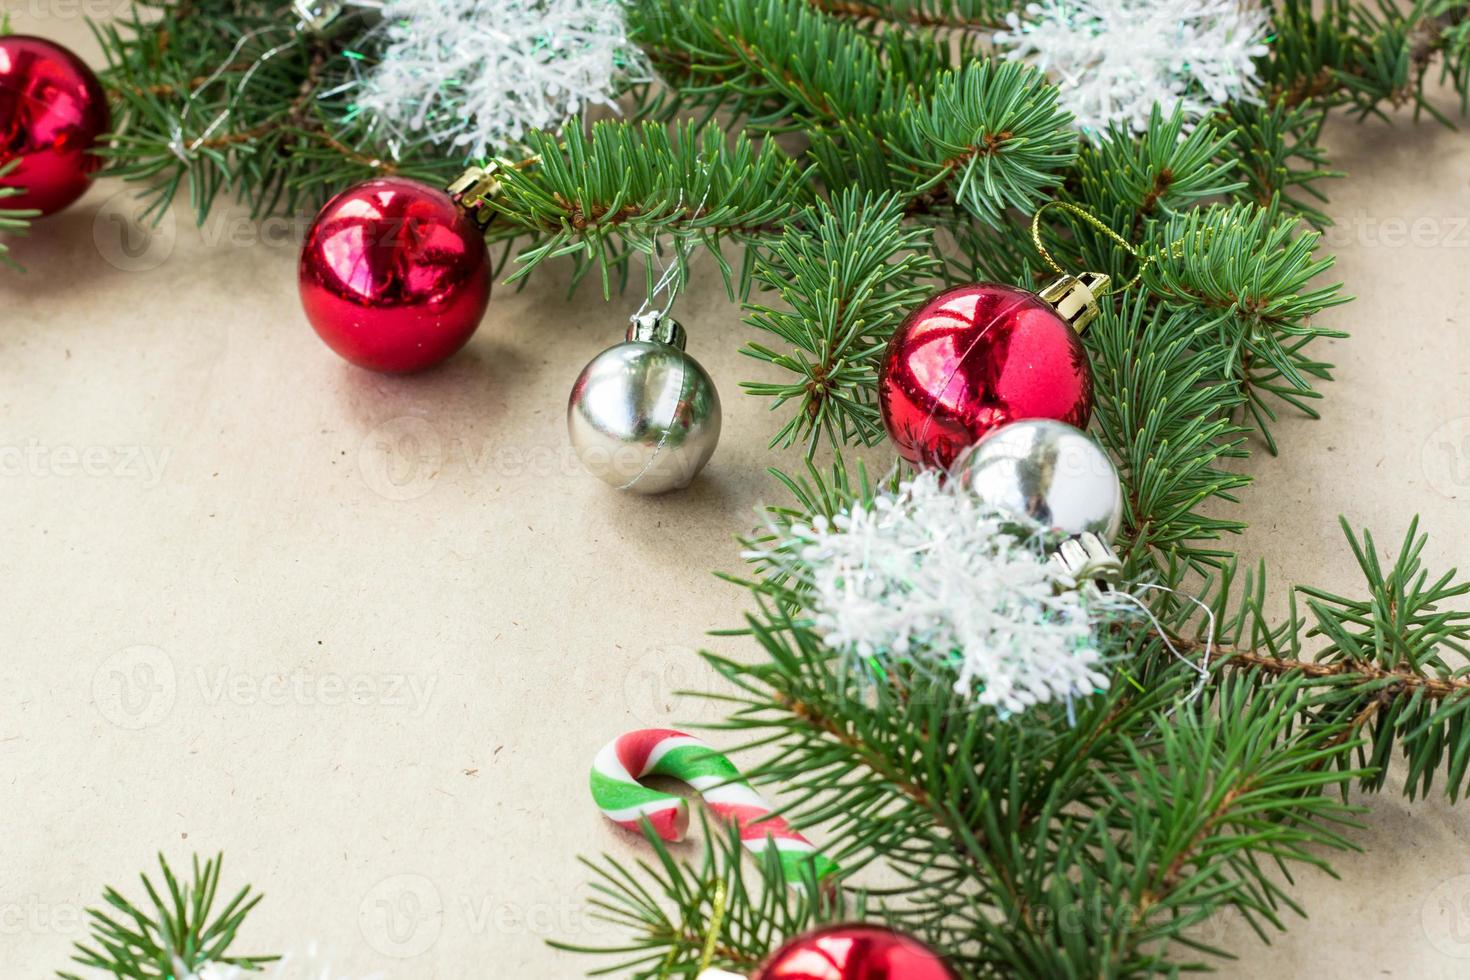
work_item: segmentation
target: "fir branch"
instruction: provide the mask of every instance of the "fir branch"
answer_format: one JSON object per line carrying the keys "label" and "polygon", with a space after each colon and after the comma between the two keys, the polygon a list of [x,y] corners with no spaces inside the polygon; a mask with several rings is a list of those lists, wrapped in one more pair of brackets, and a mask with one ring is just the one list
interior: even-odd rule
{"label": "fir branch", "polygon": [[[885,73],[879,70],[879,45],[855,28],[820,14],[803,0],[765,0],[736,4],[718,0],[691,0],[679,3],[646,0],[634,6],[629,26],[634,38],[649,55],[657,72],[678,92],[678,107],[705,109],[705,120],[716,110],[725,109],[765,132],[804,129],[871,115],[881,104]],[[669,112],[675,103],[654,102],[660,112]]]}
{"label": "fir branch", "polygon": [[[254,970],[279,959],[275,956],[235,956],[228,952],[243,921],[264,896],[251,894],[247,885],[217,912],[214,907],[222,872],[222,855],[201,863],[194,857],[192,881],[180,883],[161,854],[159,858],[165,888],[162,894],[146,874],[139,877],[149,901],[142,907],[134,904],[113,888],[104,889],[103,898],[112,911],[88,909],[93,945],[77,942],[73,961],[84,967],[107,972],[108,976],[130,980],[172,980],[184,972],[191,977],[208,964]],[[76,974],[60,972],[60,980],[85,980]]]}
{"label": "fir branch", "polygon": [[1014,208],[1026,214],[1034,210],[1077,157],[1077,136],[1070,128],[1071,118],[1057,103],[1057,92],[1036,69],[1010,62],[982,61],[938,78],[930,95],[913,110],[893,117],[884,142],[892,151],[895,180],[905,181],[909,195],[922,195],[942,186],[961,207],[993,227],[1003,227],[1003,209]]}
{"label": "fir branch", "polygon": [[[1421,561],[1427,537],[1419,533],[1417,518],[1410,526],[1391,566],[1383,567],[1370,534],[1354,535],[1345,522],[1342,527],[1365,580],[1367,598],[1353,599],[1311,587],[1296,588],[1287,620],[1270,626],[1264,611],[1265,576],[1247,584],[1240,609],[1222,628],[1223,649],[1214,658],[1227,667],[1241,667],[1281,674],[1298,674],[1328,687],[1314,716],[1339,723],[1352,718],[1359,727],[1373,723],[1371,755],[1361,755],[1365,788],[1381,789],[1395,744],[1399,744],[1409,765],[1405,786],[1410,796],[1430,790],[1435,774],[1443,768],[1451,800],[1463,793],[1470,766],[1470,736],[1461,717],[1470,705],[1470,613],[1445,608],[1470,593],[1470,582],[1457,581],[1454,569],[1431,580]],[[1314,638],[1322,642],[1308,655],[1305,644]],[[1298,611],[1302,603],[1311,614],[1310,621]],[[1241,635],[1250,637],[1244,649]]]}
{"label": "fir branch", "polygon": [[[1078,160],[1060,197],[1084,208],[1131,242],[1142,243],[1152,236],[1155,224],[1202,202],[1228,195],[1243,187],[1236,174],[1237,162],[1221,157],[1233,134],[1219,130],[1209,119],[1190,128],[1180,107],[1167,117],[1156,104],[1146,129],[1141,135],[1115,124],[1102,139],[1082,143]],[[1043,244],[1068,267],[1106,273],[1119,285],[1134,279],[1137,259],[1117,247],[1116,243],[1083,222],[1052,222],[1042,226]]]}
{"label": "fir branch", "polygon": [[1299,233],[1295,216],[1282,216],[1276,206],[1261,208],[1245,204],[1183,213],[1159,227],[1157,234],[1162,243],[1144,273],[1144,284],[1153,294],[1168,302],[1191,304],[1204,311],[1217,311],[1218,343],[1227,351],[1223,377],[1240,388],[1248,411],[1271,453],[1277,451],[1269,428],[1276,418],[1273,402],[1282,402],[1313,418],[1318,414],[1307,402],[1322,397],[1312,386],[1311,379],[1330,380],[1330,365],[1312,358],[1309,348],[1316,339],[1347,335],[1315,324],[1315,317],[1324,310],[1350,301],[1337,283],[1315,285],[1317,278],[1331,267],[1333,259],[1314,257],[1319,234],[1313,231]]}
{"label": "fir branch", "polygon": [[807,4],[790,0],[769,0],[763,4],[723,5],[727,16],[721,26],[736,57],[754,74],[766,80],[775,98],[784,102],[783,112],[817,124],[864,117],[878,110],[883,99],[885,73],[881,72],[877,47],[856,30],[816,14]]}
{"label": "fir branch", "polygon": [[[589,136],[572,129],[560,140],[548,134],[533,134],[529,141],[538,165],[503,172],[502,192],[493,205],[504,222],[496,234],[512,237],[530,234],[535,240],[517,256],[521,267],[509,280],[521,280],[547,259],[571,255],[576,261],[574,284],[594,268],[599,271],[605,295],[610,295],[612,273],[624,275],[632,253],[648,255],[650,284],[660,247],[671,241],[681,255],[698,246],[714,255],[733,294],[733,272],[721,253],[722,241],[751,242],[774,241],[811,200],[800,170],[774,143],[755,144],[742,136],[730,144],[719,127],[686,125],[670,129],[651,123],[602,122],[593,126]],[[741,274],[741,289],[750,276]]]}
{"label": "fir branch", "polygon": [[1244,529],[1241,522],[1205,514],[1200,506],[1210,500],[1235,501],[1234,491],[1250,483],[1249,477],[1223,468],[1229,460],[1245,456],[1244,429],[1230,420],[1231,412],[1243,402],[1240,393],[1219,375],[1230,352],[1219,343],[1213,317],[1202,317],[1180,308],[1149,308],[1146,301],[1128,298],[1116,314],[1109,308],[1084,336],[1094,360],[1098,436],[1118,462],[1125,492],[1124,528],[1119,548],[1133,575],[1161,571],[1178,561],[1203,574],[1228,562],[1231,553],[1213,545],[1222,535]]}
{"label": "fir branch", "polygon": [[554,948],[616,958],[616,962],[599,971],[639,980],[698,976],[706,947],[713,949],[711,966],[750,973],[784,937],[804,931],[821,921],[841,916],[843,907],[830,890],[815,887],[814,881],[804,889],[789,888],[773,850],[764,861],[754,862],[755,875],[748,873],[737,827],[717,828],[701,813],[700,832],[702,843],[698,864],[674,860],[666,844],[649,828],[644,833],[656,861],[636,861],[641,877],[612,857],[582,862],[593,874],[592,916],[633,933],[634,940],[612,947],[591,947],[551,941]]}
{"label": "fir branch", "polygon": [[1432,105],[1424,89],[1431,65],[1437,57],[1444,57],[1442,77],[1453,80],[1462,95],[1462,112],[1470,78],[1465,74],[1465,12],[1462,0],[1424,0],[1402,5],[1333,0],[1316,8],[1307,0],[1285,0],[1272,4],[1271,16],[1276,33],[1271,57],[1262,65],[1266,102],[1291,108],[1311,104],[1327,108],[1345,107],[1362,118],[1372,115],[1387,119],[1382,105],[1414,104],[1416,117],[1422,112],[1449,123]]}
{"label": "fir branch", "polygon": [[1277,910],[1281,905],[1304,914],[1259,859],[1269,856],[1271,865],[1304,864],[1330,870],[1320,851],[1352,847],[1340,831],[1355,811],[1324,792],[1353,775],[1316,764],[1342,750],[1341,732],[1325,726],[1298,730],[1295,723],[1308,686],[1300,679],[1290,678],[1273,683],[1267,697],[1247,679],[1223,682],[1214,693],[1214,716],[1160,721],[1161,745],[1158,752],[1130,751],[1130,768],[1111,788],[1132,819],[1121,848],[1142,858],[1142,869],[1125,887],[1131,895],[1131,910],[1116,923],[1118,934],[1103,972],[1127,975],[1169,971],[1177,966],[1160,953],[1160,941],[1184,941],[1184,931],[1228,903],[1264,936],[1263,925],[1285,928]]}
{"label": "fir branch", "polygon": [[[1275,657],[1253,650],[1225,646],[1209,648],[1211,662],[1232,668],[1257,669],[1274,674],[1299,674],[1315,680],[1360,680],[1374,689],[1389,689],[1397,695],[1420,696],[1439,700],[1463,697],[1470,693],[1470,679],[1455,676],[1433,677],[1406,668],[1396,669],[1383,668],[1370,663],[1346,661],[1334,663]],[[1199,641],[1175,640],[1184,643],[1192,651],[1203,652],[1207,646]]]}
{"label": "fir branch", "polygon": [[[1316,205],[1327,203],[1326,195],[1317,185],[1319,181],[1346,176],[1342,172],[1327,168],[1327,157],[1320,146],[1321,133],[1327,117],[1327,111],[1311,103],[1294,105],[1277,101],[1268,103],[1232,103],[1223,110],[1233,127],[1228,154],[1246,185],[1240,196],[1262,207],[1269,207],[1276,199],[1319,229],[1331,223],[1326,213]],[[1291,193],[1295,188],[1313,199],[1309,201]]]}
{"label": "fir branch", "polygon": [[201,221],[223,194],[241,196],[257,217],[314,207],[347,184],[374,176],[397,173],[443,184],[463,168],[427,143],[410,143],[391,153],[365,117],[353,115],[344,84],[351,73],[346,48],[361,31],[360,17],[348,13],[323,36],[295,30],[296,14],[287,0],[198,0],[137,0],[133,16],[92,26],[109,64],[101,77],[114,98],[114,135],[100,151],[108,163],[107,174],[143,184],[150,213],[161,214],[186,187],[191,207]]}
{"label": "fir branch", "polygon": [[[946,60],[937,47],[899,40],[884,43],[816,11],[803,0],[769,0],[737,5],[720,0],[695,0],[690,4],[645,3],[635,17],[635,34],[661,72],[665,72],[686,108],[733,111],[764,132],[799,130],[814,140],[813,152],[829,189],[851,186],[914,197],[945,190],[953,201],[994,225],[1004,207],[1032,208],[1074,158],[1077,144],[1067,114],[1058,108],[1055,91],[1038,71],[1019,64],[972,60],[956,71],[940,71]],[[673,102],[655,99],[643,110],[670,113]]]}
{"label": "fir branch", "polygon": [[[32,209],[6,209],[0,206],[0,263],[18,271],[22,268],[9,256],[9,245],[4,241],[5,236],[21,237],[28,233],[31,220],[40,216],[40,212]],[[12,186],[0,186],[0,201],[23,194],[25,189]],[[0,166],[0,178],[4,178],[20,166],[21,161],[16,159]]]}
{"label": "fir branch", "polygon": [[[1141,727],[1193,677],[1152,641],[1126,654],[1140,686],[1118,683],[1108,693],[1074,705],[1072,711],[1029,711],[1025,720],[1005,719],[960,703],[952,688],[953,679],[906,672],[874,685],[840,666],[801,614],[802,595],[778,576],[750,584],[761,608],[746,627],[770,656],[765,663],[744,664],[706,655],[715,668],[744,693],[733,702],[739,707],[724,727],[748,733],[760,744],[778,740],[781,751],[753,777],[779,784],[793,800],[792,819],[799,824],[820,824],[846,846],[838,856],[852,870],[878,860],[895,869],[902,884],[888,891],[887,914],[940,945],[977,971],[1015,963],[1017,923],[1025,930],[1044,928],[1036,916],[1066,864],[1057,841],[1089,825],[1087,812],[1106,803],[1107,793],[1095,782],[1099,764],[1123,759],[1121,739],[1147,744]],[[840,467],[831,479],[796,481],[804,507],[824,513],[841,508],[845,498],[872,492],[862,472],[854,483]],[[1039,935],[1025,945],[1044,960],[1057,954]],[[1132,644],[1129,637],[1117,636],[1119,655]],[[1057,975],[1049,959],[1038,975]],[[1029,879],[1032,865],[1047,881]]]}
{"label": "fir branch", "polygon": [[[1345,843],[1330,826],[1347,811],[1320,792],[1360,774],[1329,769],[1302,776],[1302,768],[1343,745],[1332,732],[1285,741],[1306,690],[1301,681],[1283,683],[1282,696],[1252,701],[1253,684],[1234,685],[1232,707],[1215,723],[1165,721],[1158,714],[1191,675],[1157,644],[1121,637],[1142,690],[1126,684],[1077,705],[1075,717],[1028,713],[1027,720],[1005,720],[956,704],[943,683],[905,676],[899,685],[852,686],[833,670],[832,655],[780,601],[765,603],[748,628],[771,656],[767,664],[743,665],[710,656],[711,664],[747,693],[725,727],[749,733],[757,744],[779,741],[780,752],[754,776],[787,789],[797,824],[819,823],[847,847],[839,853],[845,867],[857,869],[876,859],[891,867],[901,884],[886,890],[885,914],[944,949],[964,974],[1053,976],[1090,973],[1108,949],[1130,950],[1116,975],[1139,975],[1174,962],[1158,953],[1135,957],[1131,947],[1186,940],[1182,930],[1227,902],[1251,917],[1281,925],[1274,905],[1288,902],[1281,887],[1255,872],[1257,855],[1322,864],[1313,848]],[[1215,757],[1247,752],[1251,782],[1218,787]],[[1046,909],[1078,908],[1085,928],[1097,913],[1098,936],[1080,936]],[[1111,896],[1140,887],[1137,915],[1110,916]],[[1165,773],[1191,773],[1195,781],[1187,789]],[[1159,862],[1149,877],[1133,861]],[[784,587],[766,584],[760,595],[784,594]],[[1175,921],[1164,910],[1183,910]]]}
{"label": "fir branch", "polygon": [[875,397],[878,360],[899,320],[925,297],[937,268],[929,237],[922,229],[904,228],[902,203],[892,196],[877,199],[849,190],[803,214],[757,260],[753,276],[761,287],[778,292],[788,311],[748,302],[746,322],[786,342],[790,354],[753,342],[744,349],[748,355],[794,374],[793,381],[748,383],[743,386],[750,393],[772,399],[771,410],[795,401],[797,411],[773,437],[772,446],[805,442],[809,458],[823,437],[838,446],[855,442],[870,446],[883,437]]}

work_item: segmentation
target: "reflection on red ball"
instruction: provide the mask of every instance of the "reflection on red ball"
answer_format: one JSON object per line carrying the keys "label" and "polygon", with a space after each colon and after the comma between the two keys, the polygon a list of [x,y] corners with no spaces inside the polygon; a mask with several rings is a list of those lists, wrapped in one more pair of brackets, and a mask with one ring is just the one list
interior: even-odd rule
{"label": "reflection on red ball", "polygon": [[892,337],[880,369],[879,405],[886,428],[902,457],[916,464],[948,467],[960,452],[1003,423],[1030,418],[1051,418],[1085,429],[1092,411],[1093,381],[1087,354],[1076,331],[1036,294],[1007,284],[978,283],[945,290],[908,316]]}
{"label": "reflection on red ball", "polygon": [[487,308],[491,288],[489,258],[482,233],[446,192],[406,178],[379,178],[356,185],[329,201],[313,222],[303,247],[298,272],[300,294],[307,317],[321,338],[344,359],[362,367],[386,373],[412,372],[437,364],[458,351],[475,331]]}
{"label": "reflection on red ball", "polygon": [[825,928],[794,939],[779,949],[757,974],[754,980],[956,980],[956,975],[933,950],[913,939],[883,927],[863,925],[842,925]]}
{"label": "reflection on red ball", "polygon": [[19,166],[0,179],[0,185],[25,189],[21,195],[3,198],[3,208],[52,214],[70,205],[86,191],[101,161],[91,150],[112,125],[107,97],[95,73],[73,53],[56,44],[33,36],[0,36],[0,167],[20,159]]}

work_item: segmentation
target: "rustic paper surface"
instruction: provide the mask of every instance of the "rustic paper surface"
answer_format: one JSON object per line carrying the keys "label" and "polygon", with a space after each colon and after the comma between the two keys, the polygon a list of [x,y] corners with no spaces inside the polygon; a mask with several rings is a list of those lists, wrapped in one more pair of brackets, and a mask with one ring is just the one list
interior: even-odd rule
{"label": "rustic paper surface", "polygon": [[[765,444],[779,423],[737,385],[759,369],[736,350],[750,335],[707,260],[678,312],[725,397],[726,428],[718,456],[690,492],[652,500],[616,494],[580,472],[565,444],[564,398],[581,365],[620,335],[634,296],[604,304],[592,289],[566,301],[566,269],[545,270],[520,294],[501,289],[470,348],[438,371],[398,380],[347,367],[314,337],[298,312],[294,267],[299,226],[257,225],[223,211],[198,228],[179,210],[150,238],[135,230],[130,192],[108,182],[15,248],[27,275],[0,274],[0,623],[0,976],[40,977],[62,966],[105,882],[136,892],[136,875],[160,849],[182,863],[192,851],[227,853],[226,888],[253,881],[268,894],[239,940],[238,952],[321,949],[336,978],[576,977],[593,962],[548,949],[547,938],[590,943],[623,938],[586,918],[587,874],[574,855],[641,850],[590,806],[585,777],[594,751],[624,728],[713,719],[715,710],[673,692],[710,683],[692,651],[706,645],[740,656],[750,648],[701,634],[739,623],[745,595],[708,574],[738,565],[733,535],[749,526],[757,502],[781,499]],[[1317,423],[1288,417],[1278,427],[1282,456],[1256,455],[1239,515],[1252,523],[1242,553],[1265,560],[1278,586],[1297,580],[1357,593],[1357,572],[1335,523],[1340,512],[1393,549],[1414,512],[1433,535],[1426,557],[1436,571],[1463,559],[1470,528],[1470,363],[1465,337],[1470,281],[1470,144],[1463,135],[1400,117],[1394,125],[1333,122],[1331,161],[1352,175],[1332,186],[1338,273],[1359,300],[1328,319],[1354,336],[1321,349],[1339,367]],[[1228,918],[1204,933],[1240,954],[1226,977],[1363,976],[1458,977],[1470,972],[1470,808],[1389,793],[1368,799],[1361,853],[1334,857],[1342,881],[1306,870],[1293,894],[1312,914],[1267,948]],[[98,52],[78,14],[115,14],[111,0],[3,0],[17,30],[64,40],[94,62]]]}

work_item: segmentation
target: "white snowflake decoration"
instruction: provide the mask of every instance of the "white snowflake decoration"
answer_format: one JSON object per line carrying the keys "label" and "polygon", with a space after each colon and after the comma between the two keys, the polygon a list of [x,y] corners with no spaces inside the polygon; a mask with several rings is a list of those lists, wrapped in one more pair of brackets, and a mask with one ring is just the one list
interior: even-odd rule
{"label": "white snowflake decoration", "polygon": [[1086,593],[1068,587],[1064,571],[1048,559],[1038,539],[1007,534],[1003,517],[984,509],[972,495],[927,472],[902,485],[895,494],[881,496],[869,507],[858,506],[832,520],[796,527],[772,549],[747,555],[769,562],[808,584],[815,623],[828,645],[862,661],[875,657],[955,671],[955,691],[1007,714],[1052,701],[1070,701],[1108,688],[1109,680],[1093,628],[1096,611]]}
{"label": "white snowflake decoration", "polygon": [[1187,119],[1196,121],[1213,107],[1234,99],[1253,99],[1260,82],[1253,59],[1268,53],[1264,41],[1271,27],[1266,13],[1250,0],[1047,0],[1027,5],[1024,19],[1011,12],[1006,18],[1008,28],[994,37],[1010,59],[1026,59],[1051,75],[1061,89],[1061,104],[1075,115],[1078,128],[1092,137],[1100,136],[1113,122],[1125,123],[1135,131],[1145,131],[1153,105],[1159,104],[1167,115],[1180,105]]}
{"label": "white snowflake decoration", "polygon": [[519,142],[531,129],[555,129],[591,105],[611,105],[622,83],[648,79],[651,73],[639,49],[628,38],[623,0],[387,0],[383,8],[383,51],[380,61],[365,74],[357,102],[401,143],[411,133],[463,149],[466,159],[482,159]]}

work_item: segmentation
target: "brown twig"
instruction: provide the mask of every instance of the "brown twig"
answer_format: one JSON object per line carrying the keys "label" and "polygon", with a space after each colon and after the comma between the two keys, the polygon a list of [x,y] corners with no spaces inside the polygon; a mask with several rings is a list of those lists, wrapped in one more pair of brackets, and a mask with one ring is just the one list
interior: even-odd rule
{"label": "brown twig", "polygon": [[309,139],[316,140],[359,166],[384,174],[396,174],[398,167],[391,162],[362,154],[338,140],[321,121],[309,122],[308,117],[322,77],[330,60],[330,52],[319,44],[313,51],[312,58],[296,95],[284,113],[272,119],[245,130],[209,138],[199,144],[202,148],[221,149],[254,141],[279,131],[296,130]]}
{"label": "brown twig", "polygon": [[[213,75],[201,75],[193,78],[182,85],[168,84],[159,84],[142,87],[133,86],[129,89],[135,94],[146,94],[161,98],[177,95],[187,91],[192,93],[217,76]],[[221,74],[238,73],[249,69],[250,63],[237,63],[228,66]]]}
{"label": "brown twig", "polygon": [[[1367,682],[1391,682],[1387,687],[1404,692],[1422,692],[1424,696],[1439,699],[1470,693],[1470,677],[1430,677],[1405,669],[1391,669],[1360,661],[1339,661],[1323,663],[1287,658],[1276,658],[1249,650],[1230,648],[1216,648],[1211,655],[1211,661],[1229,667],[1258,668],[1277,675],[1297,673],[1310,678],[1323,680],[1344,677],[1360,677]],[[1202,646],[1195,641],[1177,641],[1201,650]]]}
{"label": "brown twig", "polygon": [[[741,952],[723,944],[715,944],[714,949],[714,956],[716,960],[752,969],[758,967],[760,962],[757,958]],[[696,950],[702,950],[709,938],[686,928],[662,933],[653,933],[654,938],[665,937],[676,945],[684,945]]]}
{"label": "brown twig", "polygon": [[997,21],[971,21],[963,18],[931,14],[921,10],[894,11],[863,0],[809,0],[810,5],[822,12],[835,17],[857,20],[881,21],[912,29],[937,29],[989,33],[1003,28],[1005,23]]}

